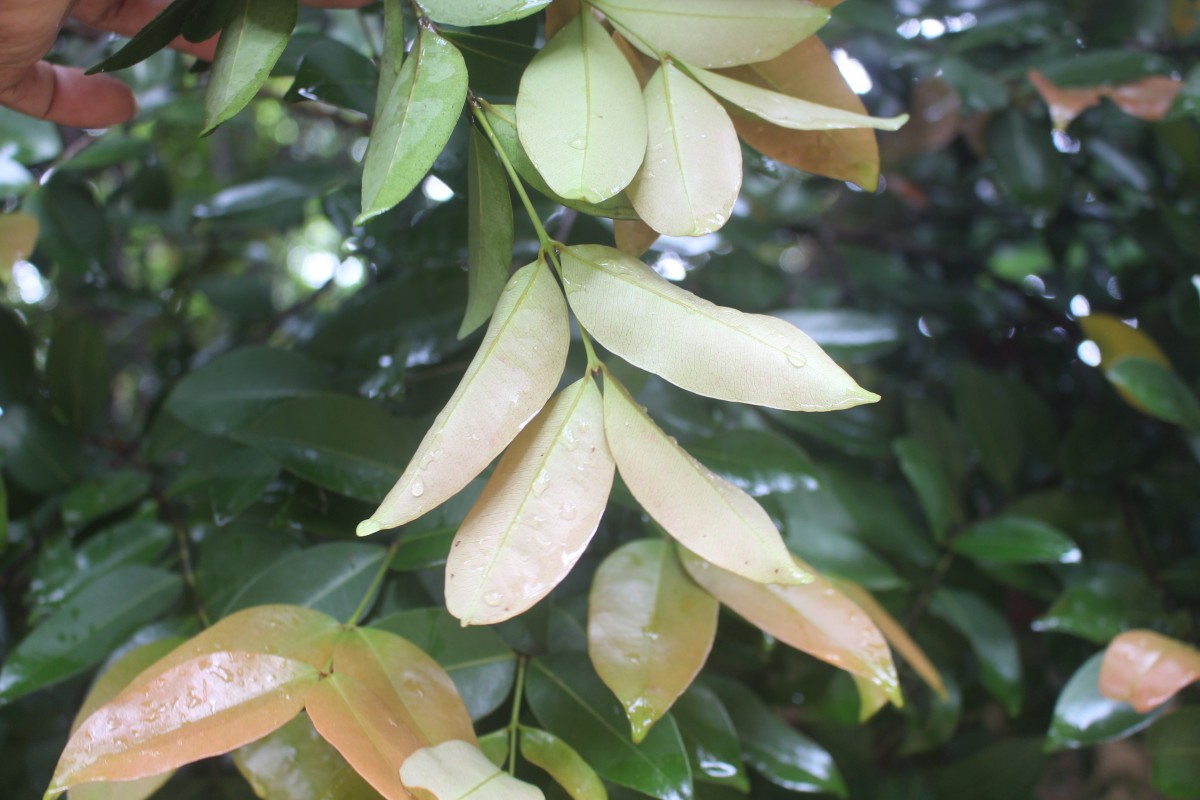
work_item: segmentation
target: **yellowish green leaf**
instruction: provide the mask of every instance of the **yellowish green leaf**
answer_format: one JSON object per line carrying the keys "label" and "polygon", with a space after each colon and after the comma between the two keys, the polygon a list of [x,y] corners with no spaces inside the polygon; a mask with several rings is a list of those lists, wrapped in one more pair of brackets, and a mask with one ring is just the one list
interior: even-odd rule
{"label": "yellowish green leaf", "polygon": [[235,115],[251,101],[269,77],[272,69],[285,49],[298,18],[297,0],[235,0],[228,22],[223,28],[216,52],[205,100],[205,135]]}
{"label": "yellowish green leaf", "polygon": [[686,62],[708,67],[721,67],[767,60],[773,58],[814,33],[829,20],[829,11],[815,5],[795,0],[738,0],[735,4],[724,0],[598,0],[594,3],[630,42],[649,55],[656,57],[667,54]]}
{"label": "yellowish green leaf", "polygon": [[1111,315],[1096,313],[1079,319],[1079,323],[1083,333],[1099,347],[1101,355],[1101,368],[1105,369],[1121,358],[1128,356],[1139,356],[1170,367],[1170,363],[1161,349],[1149,335],[1129,325],[1119,318]]}
{"label": "yellowish green leaf", "polygon": [[204,758],[222,754],[270,733],[294,717],[303,706],[306,693],[319,682],[320,673],[310,665],[282,657],[244,652],[216,652],[189,660],[163,672],[150,684],[134,684],[89,716],[70,739],[58,763],[48,793],[52,795],[79,784],[97,781],[125,781],[155,775]]}
{"label": "yellowish green leaf", "polygon": [[659,68],[643,91],[648,125],[648,136],[644,162],[629,187],[629,197],[640,217],[661,234],[676,236],[697,236],[719,229],[728,221],[740,190],[742,177],[741,150],[733,124],[723,107],[702,87],[669,61]]}
{"label": "yellowish green leaf", "polygon": [[425,9],[431,19],[436,22],[463,27],[495,25],[525,17],[537,12],[549,4],[550,0],[477,0],[467,3],[460,0],[419,0],[419,4]]}
{"label": "yellowish green leaf", "polygon": [[520,729],[520,747],[522,755],[526,760],[548,772],[573,800],[607,800],[607,792],[602,781],[589,764],[572,748],[559,738],[544,730],[523,726]]}
{"label": "yellowish green leaf", "polygon": [[635,258],[639,258],[650,248],[659,237],[659,233],[641,220],[614,220],[614,236],[617,249]]}
{"label": "yellowish green leaf", "polygon": [[451,741],[417,751],[405,761],[400,771],[400,778],[418,800],[543,800],[544,795],[540,789],[517,779],[499,769],[476,747],[463,741]]}
{"label": "yellowish green leaf", "polygon": [[403,475],[371,518],[358,526],[360,536],[400,525],[419,517],[453,496],[477,476],[512,440],[553,394],[565,364],[570,335],[566,307],[560,288],[543,260],[521,268],[511,277],[499,301],[482,344],[447,406],[440,412]]}
{"label": "yellowish green leaf", "polygon": [[599,567],[593,579],[589,602],[588,651],[597,673],[622,703],[629,719],[635,744],[642,741],[651,728],[692,683],[706,661],[716,635],[719,604],[712,596],[698,587],[686,574],[671,543],[662,539],[633,541],[610,554]]}
{"label": "yellowish green leaf", "polygon": [[267,800],[379,800],[380,796],[346,761],[339,753],[318,734],[307,716],[302,714],[267,737],[243,746],[233,754],[235,765],[260,799]]}
{"label": "yellowish green leaf", "polygon": [[1184,687],[1200,679],[1200,652],[1175,639],[1147,630],[1135,630],[1120,634],[1108,645],[1100,670],[1099,685],[1101,693],[1111,699],[1129,703],[1138,713],[1144,713],[1162,705]]}
{"label": "yellowish green leaf", "polygon": [[616,469],[604,435],[603,404],[594,380],[589,376],[573,384],[548,403],[512,443],[457,533],[447,561],[445,592],[448,610],[467,625],[493,624],[520,614],[546,596],[570,571],[590,542],[605,508]]}
{"label": "yellowish green leaf", "polygon": [[809,580],[808,574],[794,563],[770,517],[754,499],[698,462],[657,426],[617,380],[606,371],[604,394],[604,424],[609,446],[623,480],[639,503],[668,533],[691,550],[749,580],[764,583],[796,582]]}
{"label": "yellowish green leaf", "polygon": [[514,235],[513,211],[508,181],[501,163],[484,135],[472,127],[468,164],[468,303],[458,337],[462,339],[480,327],[491,315],[506,283],[512,258]]}
{"label": "yellowish green leaf", "polygon": [[37,219],[31,215],[23,213],[14,213],[10,214],[0,214],[0,274],[6,273],[15,263],[28,257],[36,245],[39,233],[39,225]]}
{"label": "yellowish green leaf", "polygon": [[808,336],[785,320],[770,316],[747,314],[711,303],[663,279],[647,265],[615,249],[597,245],[567,247],[562,254],[565,287],[572,308],[586,329],[610,350],[630,362],[692,392],[711,397],[789,410],[820,411],[843,409],[878,400],[878,396],[861,388]]}
{"label": "yellowish green leaf", "polygon": [[[681,559],[691,577],[724,604],[753,624],[780,641],[850,673],[865,678],[880,687],[895,705],[902,705],[898,680],[888,645],[882,633],[863,610],[825,578],[818,575],[808,584],[786,586],[757,584],[725,570],[694,553],[680,550]],[[815,572],[798,560],[800,567]]]}
{"label": "yellowish green leaf", "polygon": [[645,156],[647,135],[646,110],[640,100],[640,87],[630,66],[599,22],[589,13],[575,16],[534,58],[522,77],[516,105],[518,134],[528,156],[551,189],[563,197],[597,203],[616,195],[629,184]]}
{"label": "yellowish green leaf", "polygon": [[871,680],[858,675],[852,674],[851,676],[859,695],[860,700],[859,721],[866,722],[887,704],[889,698],[887,691]]}

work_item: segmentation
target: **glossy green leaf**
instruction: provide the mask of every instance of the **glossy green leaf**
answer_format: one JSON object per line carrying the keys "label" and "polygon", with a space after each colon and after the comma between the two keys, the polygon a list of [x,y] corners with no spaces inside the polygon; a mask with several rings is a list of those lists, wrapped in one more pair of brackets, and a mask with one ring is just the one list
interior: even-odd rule
{"label": "glossy green leaf", "polygon": [[1046,750],[1051,751],[1088,746],[1124,738],[1150,725],[1161,712],[1161,708],[1148,713],[1138,713],[1127,703],[1109,699],[1100,692],[1099,684],[1103,653],[1097,653],[1086,661],[1072,676],[1059,694],[1045,743]]}
{"label": "glossy green leaf", "polygon": [[779,493],[790,493],[802,488],[810,489],[817,484],[816,466],[806,452],[786,438],[764,430],[738,429],[721,432],[711,437],[687,444],[687,449],[695,458],[724,478],[753,497]]}
{"label": "glossy green leaf", "polygon": [[1152,359],[1136,356],[1124,356],[1113,362],[1106,370],[1106,376],[1112,383],[1135,401],[1135,405],[1154,417],[1200,432],[1200,399],[1174,371]]}
{"label": "glossy green leaf", "polygon": [[300,797],[315,800],[380,800],[381,796],[317,733],[306,715],[301,715],[264,738],[243,746],[232,754],[235,765],[257,795],[264,800],[295,800]]}
{"label": "glossy green leaf", "polygon": [[1099,645],[1106,644],[1120,633],[1130,629],[1147,627],[1162,619],[1165,615],[1160,596],[1143,576],[1131,570],[1100,573],[1082,582],[1067,587],[1046,612],[1032,623],[1034,631],[1064,633],[1079,636]]}
{"label": "glossy green leaf", "polygon": [[579,754],[562,740],[546,731],[521,725],[520,732],[520,751],[526,760],[548,772],[573,800],[607,800],[607,792],[602,781],[596,773]]}
{"label": "glossy green leaf", "polygon": [[945,620],[966,638],[978,662],[983,683],[990,693],[1004,704],[1010,714],[1015,715],[1019,711],[1024,693],[1022,670],[1016,639],[1004,617],[978,595],[964,591],[943,588],[934,593],[930,608],[931,612]]}
{"label": "glossy green leaf", "polygon": [[243,585],[276,561],[299,549],[302,539],[295,531],[272,529],[262,520],[253,516],[246,516],[226,524],[219,536],[207,536],[197,547],[195,574],[197,591],[206,608],[218,612],[226,607],[234,594],[241,591]]}
{"label": "glossy green leaf", "polygon": [[373,109],[377,112],[383,109],[391,97],[403,68],[405,50],[404,27],[404,17],[405,3],[401,0],[383,0],[383,48],[379,63],[379,76],[375,103]]}
{"label": "glossy green leaf", "polygon": [[742,0],[735,6],[716,0],[600,0],[595,4],[624,36],[641,51],[656,58],[661,54],[668,54],[688,63],[708,67],[720,67],[768,60],[777,56],[818,30],[829,18],[829,11],[814,4],[779,0]]}
{"label": "glossy green leaf", "polygon": [[0,676],[0,701],[8,701],[61,681],[96,665],[138,629],[170,608],[183,595],[183,582],[179,576],[143,565],[129,565],[100,576],[44,620],[9,653]]}
{"label": "glossy green leaf", "polygon": [[704,682],[695,682],[678,698],[671,712],[677,723],[689,754],[694,775],[697,782],[731,787],[744,794],[750,790],[750,783],[743,767],[742,749],[739,737],[729,713],[717,695]]}
{"label": "glossy green leaf", "polygon": [[118,51],[88,70],[89,74],[119,70],[135,65],[166,47],[178,36],[182,33],[184,24],[190,14],[199,6],[203,5],[203,0],[175,0],[164,8],[144,27]]}
{"label": "glossy green leaf", "polygon": [[105,528],[91,536],[75,549],[73,556],[64,566],[69,572],[60,576],[37,576],[30,589],[30,598],[39,605],[56,607],[100,576],[124,566],[138,564],[151,565],[175,540],[175,533],[169,526],[149,519],[135,519]]}
{"label": "glossy green leaf", "polygon": [[269,604],[288,604],[316,610],[342,620],[348,619],[368,590],[385,556],[384,548],[358,543],[331,543],[297,551],[279,560],[245,583],[230,599],[223,613]]}
{"label": "glossy green leaf", "polygon": [[740,738],[744,757],[753,769],[772,783],[790,791],[807,792],[826,792],[846,797],[846,788],[838,769],[829,753],[816,743],[787,724],[747,687],[730,679],[706,676],[705,684],[713,690],[727,709]]}
{"label": "glossy green leaf", "polygon": [[420,4],[430,18],[436,22],[463,27],[496,25],[525,17],[540,11],[549,4],[550,0],[479,0],[478,2],[464,3],[459,0],[420,0]]}
{"label": "glossy green leaf", "polygon": [[286,46],[297,21],[298,11],[296,0],[236,0],[221,34],[205,99],[205,135],[240,112],[254,97],[269,77],[272,69]]}
{"label": "glossy green leaf", "polygon": [[551,400],[511,443],[455,537],[446,567],[445,596],[448,610],[466,624],[492,624],[513,618],[544,598],[565,578],[591,541],[607,503],[616,467],[605,438],[603,403],[600,392],[591,376],[585,376]]}
{"label": "glossy green leaf", "polygon": [[646,155],[646,108],[640,101],[641,90],[632,68],[599,22],[590,14],[581,14],[561,29],[534,58],[522,77],[516,107],[518,134],[528,156],[551,189],[564,197],[598,203],[616,195],[628,186]]}
{"label": "glossy green leaf", "polygon": [[225,522],[235,517],[259,499],[282,470],[280,463],[266,454],[248,446],[242,446],[226,440],[210,439],[202,449],[190,455],[188,462],[168,489],[167,496],[190,496],[200,508],[206,508],[216,521]]}
{"label": "glossy green leaf", "polygon": [[480,720],[499,708],[510,692],[516,673],[516,658],[511,648],[491,629],[480,627],[465,627],[440,607],[398,612],[372,623],[372,627],[396,633],[411,642],[437,661],[447,672],[454,682],[472,719]]}
{"label": "glossy green leaf", "polygon": [[48,792],[52,795],[78,784],[101,780],[130,780],[157,774],[209,756],[221,754],[267,734],[286,723],[302,709],[305,693],[319,682],[320,675],[312,666],[277,656],[243,652],[218,652],[189,660],[165,672],[152,684],[131,686],[89,717],[71,737],[56,769]]}
{"label": "glossy green leaf", "polygon": [[605,374],[604,419],[606,438],[623,481],[640,504],[667,533],[704,558],[758,583],[807,581],[807,573],[795,565],[770,517],[753,498],[701,465],[654,423],[610,372]]}
{"label": "glossy green leaf", "polygon": [[856,128],[871,128],[890,131],[896,130],[908,120],[907,115],[885,118],[873,117],[807,101],[693,66],[686,67],[690,75],[715,94],[729,102],[775,125],[794,130],[830,130]]}
{"label": "glossy green leaf", "polygon": [[493,105],[484,103],[486,116],[501,149],[522,179],[538,192],[559,204],[593,216],[608,217],[616,219],[638,219],[637,213],[633,208],[624,192],[597,204],[560,196],[551,189],[527,155],[518,135],[515,107],[506,105]]}
{"label": "glossy green leaf", "polygon": [[379,406],[362,398],[332,395],[314,395],[281,402],[262,415],[237,429],[232,435],[236,440],[253,446],[280,463],[290,472],[321,487],[367,502],[372,502],[391,487],[403,472],[406,458],[414,451],[420,432],[412,423],[394,417]]}
{"label": "glossy green leaf", "polygon": [[51,341],[46,363],[46,379],[53,401],[76,430],[84,430],[94,424],[103,411],[108,399],[111,367],[107,345],[103,331],[86,319],[75,318],[55,331]]}
{"label": "glossy green leaf", "polygon": [[948,533],[963,522],[963,513],[959,491],[944,461],[922,440],[909,436],[894,440],[893,447],[901,470],[915,491],[935,539],[939,541],[944,540]]}
{"label": "glossy green leaf", "polygon": [[593,670],[585,655],[578,653],[558,653],[537,658],[530,662],[526,686],[528,702],[543,727],[560,738],[576,751],[606,780],[664,800],[685,800],[693,795],[692,778],[687,755],[674,720],[667,715],[654,727],[641,744],[634,745],[629,738],[629,726],[622,708]]}
{"label": "glossy green leaf", "polygon": [[1200,750],[1200,708],[1192,706],[1180,709],[1158,721],[1147,733],[1147,746],[1150,754],[1153,786],[1160,792],[1168,797],[1180,799],[1194,797],[1200,784],[1200,761],[1195,757]]}
{"label": "glossy green leaf", "polygon": [[706,661],[716,635],[719,603],[690,580],[680,563],[672,543],[662,538],[634,541],[610,553],[595,572],[589,597],[588,652],[597,673],[623,704],[636,742],[642,741],[653,726],[692,683]]}
{"label": "glossy green leaf", "polygon": [[[391,95],[378,109],[363,167],[362,213],[358,220],[359,224],[387,211],[403,200],[424,177],[448,141],[466,99],[467,69],[461,54],[454,46],[432,29],[422,27],[412,51],[397,75]],[[382,66],[384,73],[394,68],[394,61]],[[393,59],[401,55],[395,49]]]}
{"label": "glossy green leaf", "polygon": [[188,42],[199,43],[204,42],[218,34],[228,21],[234,4],[234,0],[203,0],[193,5],[183,23],[182,34]]}
{"label": "glossy green leaf", "polygon": [[210,434],[223,435],[252,420],[279,402],[296,397],[319,393],[329,385],[320,368],[305,357],[289,351],[264,347],[249,347],[230,352],[193,370],[177,383],[168,396],[165,408],[183,421]]}
{"label": "glossy green leaf", "polygon": [[284,97],[287,101],[314,100],[371,115],[375,109],[377,85],[379,74],[373,63],[355,49],[334,39],[323,39],[307,51],[296,70],[294,82]]}
{"label": "glossy green leaf", "polygon": [[1076,563],[1082,559],[1081,551],[1065,533],[1042,521],[1013,514],[1003,514],[971,525],[952,541],[952,548],[958,553],[985,562],[1004,564],[1049,563]]}
{"label": "glossy green leaf", "polygon": [[401,781],[417,800],[544,800],[544,795],[540,789],[518,780],[495,765],[475,746],[463,741],[448,741],[435,746],[418,750],[406,759],[400,770]]}
{"label": "glossy green leaf", "polygon": [[94,482],[80,484],[71,490],[63,500],[62,513],[64,524],[78,528],[135,502],[147,493],[152,480],[147,473],[129,469],[107,473]]}
{"label": "glossy green leaf", "polygon": [[566,304],[548,266],[541,259],[518,270],[508,282],[479,349],[450,400],[438,415],[408,466],[372,517],[358,526],[360,537],[409,522],[449,499],[477,476],[511,441],[552,395],[562,372],[569,343]]}
{"label": "glossy green leaf", "polygon": [[629,187],[629,197],[640,217],[656,231],[669,236],[696,236],[718,230],[729,220],[741,187],[742,175],[741,151],[736,132],[727,112],[708,92],[671,62],[666,62],[655,73],[643,91],[647,119],[648,135],[645,159]]}
{"label": "glossy green leaf", "polygon": [[[847,408],[878,400],[878,396],[862,389],[802,332],[776,317],[744,313],[713,304],[663,279],[647,265],[615,249],[594,244],[566,248],[561,255],[566,290],[571,307],[585,327],[604,346],[631,363],[690,391],[710,397],[791,410],[820,411]],[[637,326],[626,324],[629,318],[640,320]]]}
{"label": "glossy green leaf", "polygon": [[468,299],[463,321],[458,333],[459,338],[464,338],[486,322],[496,305],[508,279],[514,241],[513,212],[508,179],[499,160],[485,136],[472,127],[468,164]]}

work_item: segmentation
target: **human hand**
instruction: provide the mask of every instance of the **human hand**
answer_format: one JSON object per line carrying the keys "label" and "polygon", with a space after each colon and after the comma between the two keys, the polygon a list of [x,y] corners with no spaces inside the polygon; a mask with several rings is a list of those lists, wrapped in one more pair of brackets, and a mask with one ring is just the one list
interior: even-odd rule
{"label": "human hand", "polygon": [[[0,105],[31,116],[74,127],[102,128],[128,121],[137,111],[132,91],[121,81],[106,75],[87,76],[82,69],[50,64],[40,59],[49,51],[64,21],[70,17],[95,28],[125,36],[134,35],[168,5],[168,0],[0,0]],[[212,59],[217,39],[197,44],[180,38],[171,45],[174,49],[205,59]],[[305,4],[330,8],[353,8],[367,5],[371,0],[302,0]]]}

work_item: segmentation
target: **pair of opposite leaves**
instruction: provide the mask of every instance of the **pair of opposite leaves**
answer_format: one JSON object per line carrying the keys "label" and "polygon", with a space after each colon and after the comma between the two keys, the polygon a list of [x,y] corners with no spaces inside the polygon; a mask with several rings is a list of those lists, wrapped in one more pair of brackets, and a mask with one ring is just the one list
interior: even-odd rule
{"label": "pair of opposite leaves", "polygon": [[642,67],[638,53],[625,53],[587,8],[554,34],[524,72],[516,105],[517,127],[523,147],[550,189],[561,197],[599,204],[625,191],[638,216],[660,234],[697,236],[720,228],[728,220],[742,184],[742,162],[737,130],[718,98],[759,120],[791,130],[825,130],[868,127],[896,130],[907,118],[880,119],[806,101],[756,84],[761,76],[744,68],[723,73],[709,71],[773,59],[806,39],[829,18],[828,10],[793,0],[757,0],[746,5],[710,0],[679,5],[672,16],[659,7],[673,3],[651,3],[652,8],[617,0],[598,0],[593,4],[632,45],[661,64],[640,83],[631,61]]}
{"label": "pair of opposite leaves", "polygon": [[[405,471],[374,515],[357,529],[364,536],[414,520],[455,495],[504,451],[504,456],[454,538],[446,569],[447,609],[466,624],[493,624],[520,614],[548,594],[569,572],[595,533],[618,468],[634,497],[670,535],[707,561],[757,583],[805,582],[809,574],[797,567],[767,513],[749,495],[710,472],[662,432],[612,375],[605,370],[603,395],[590,374],[550,399],[564,370],[570,339],[567,303],[545,260],[541,258],[515,272],[506,285],[478,352]],[[699,395],[790,410],[820,411],[846,408],[879,399],[861,388],[804,333],[781,319],[716,306],[666,281],[644,263],[608,246],[584,245],[561,250],[563,287],[575,315],[600,343],[625,360]]]}
{"label": "pair of opposite leaves", "polygon": [[[304,711],[313,727],[374,789],[388,799],[453,800],[468,797],[534,799],[542,793],[503,774],[479,751],[470,717],[449,676],[436,662],[402,637],[380,629],[346,628],[326,614],[294,606],[261,606],[233,614],[185,643],[158,642],[130,652],[96,683],[79,713],[46,795],[51,798],[68,789],[82,797],[106,797],[110,782],[128,782],[125,796],[150,796],[179,766],[234,750],[273,734]],[[470,795],[475,785],[487,791]]]}

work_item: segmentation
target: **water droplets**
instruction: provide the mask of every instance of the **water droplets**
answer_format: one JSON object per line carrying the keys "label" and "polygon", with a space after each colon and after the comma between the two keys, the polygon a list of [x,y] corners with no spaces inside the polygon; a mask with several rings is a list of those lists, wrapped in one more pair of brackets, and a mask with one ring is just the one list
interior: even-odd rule
{"label": "water droplets", "polygon": [[550,478],[548,470],[542,469],[532,485],[531,490],[533,495],[538,498],[542,497],[550,486]]}
{"label": "water droplets", "polygon": [[412,482],[410,492],[413,497],[418,498],[424,495],[426,489],[424,481],[418,477]]}
{"label": "water droplets", "polygon": [[494,608],[499,607],[503,601],[503,596],[501,592],[497,591],[490,591],[483,594],[482,599],[485,605]]}
{"label": "water droplets", "polygon": [[807,360],[803,354],[793,348],[789,347],[784,350],[784,354],[787,359],[789,364],[794,367],[799,368],[803,367],[807,364]]}
{"label": "water droplets", "polygon": [[585,138],[582,136],[577,136],[567,141],[567,145],[572,149],[582,151],[586,149],[587,145]]}

